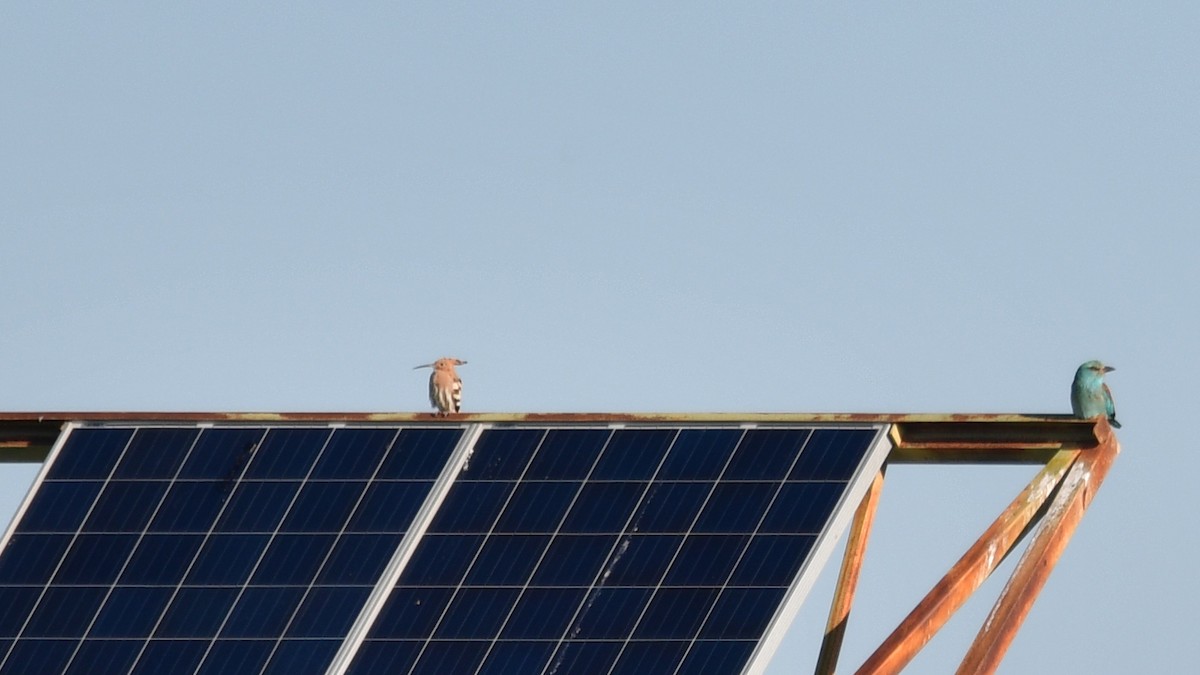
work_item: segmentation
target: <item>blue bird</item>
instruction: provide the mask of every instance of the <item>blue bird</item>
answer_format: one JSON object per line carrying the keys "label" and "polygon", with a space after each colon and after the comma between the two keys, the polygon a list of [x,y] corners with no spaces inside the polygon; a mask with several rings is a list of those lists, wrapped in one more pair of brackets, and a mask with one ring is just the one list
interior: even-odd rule
{"label": "blue bird", "polygon": [[1071,391],[1072,410],[1075,417],[1083,419],[1090,419],[1101,415],[1105,416],[1113,427],[1120,428],[1121,424],[1116,420],[1114,402],[1110,389],[1104,381],[1105,373],[1113,371],[1113,367],[1108,366],[1097,360],[1091,360],[1080,365],[1076,372]]}

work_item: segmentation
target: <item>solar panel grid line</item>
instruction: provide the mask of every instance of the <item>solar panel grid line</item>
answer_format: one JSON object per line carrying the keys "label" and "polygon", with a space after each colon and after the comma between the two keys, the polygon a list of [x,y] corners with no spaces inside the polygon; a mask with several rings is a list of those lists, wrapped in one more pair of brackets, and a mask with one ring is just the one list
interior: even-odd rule
{"label": "solar panel grid line", "polygon": [[[619,559],[614,559],[614,555],[621,546],[621,537],[617,536],[603,564],[589,586],[590,591],[586,594],[571,618],[553,650],[554,660],[547,662],[542,671],[543,675],[556,675],[563,662],[565,655],[562,651],[570,633],[578,634],[580,627],[577,623],[582,615],[603,589],[603,582],[608,578]],[[638,514],[638,509],[653,484],[654,479],[659,473],[679,436],[679,432],[677,428],[670,442],[665,450],[637,500],[636,504],[618,534],[623,533],[628,530],[630,524]],[[615,667],[616,659],[613,659],[613,665],[609,668]]]}
{"label": "solar panel grid line", "polygon": [[[711,604],[678,661],[677,667],[672,675],[679,672],[703,631],[709,619],[716,608],[751,544],[753,537],[759,532],[780,492],[787,478],[791,474],[814,434],[810,431],[789,464],[786,472],[776,486],[772,495],[758,520],[753,531],[742,546],[738,557],[730,567]],[[732,462],[734,453],[731,453],[730,462]],[[697,520],[701,517],[698,512]]]}
{"label": "solar panel grid line", "polygon": [[421,507],[379,578],[327,669],[325,675],[344,675],[352,663],[382,610],[384,605],[436,514],[447,493],[454,484],[456,476],[468,460],[471,451],[482,432],[490,425],[471,424],[463,427],[457,443],[424,500]]}
{"label": "solar panel grid line", "polygon": [[[196,673],[201,672],[230,621],[230,617],[238,610],[240,601],[246,596],[250,583],[279,533],[282,526],[300,494],[299,487],[288,502],[268,541],[251,567],[247,583],[240,586],[232,604],[228,608],[209,645],[196,667]],[[245,479],[247,472],[251,471],[255,459],[262,457],[261,450],[271,435],[272,430],[268,430],[257,450],[243,469],[237,482],[230,491],[230,500],[233,500],[233,493]],[[321,447],[313,459],[300,483],[307,479],[328,445],[333,433],[333,429],[326,429],[326,435]],[[264,662],[258,672],[266,667],[269,658]]]}
{"label": "solar panel grid line", "polygon": [[[223,500],[219,509],[208,526],[199,545],[196,549],[182,573],[179,583],[173,585],[170,597],[159,613],[158,617],[147,633],[147,638],[140,648],[130,668],[131,672],[137,668],[152,643],[153,636],[157,634],[165,619],[178,598],[184,582],[195,566],[196,562],[202,554],[206,542],[210,539],[218,524],[229,502],[230,491]],[[247,454],[253,454],[254,450],[261,446],[268,432],[268,428],[262,428],[257,440],[243,452]],[[241,464],[236,480],[240,481],[251,462],[247,461]],[[177,477],[182,473],[190,458],[190,453],[181,463],[177,473]],[[151,527],[152,520],[146,523],[146,529]],[[207,654],[208,646],[203,653]],[[196,669],[200,667],[198,663]]]}
{"label": "solar panel grid line", "polygon": [[[64,669],[68,671],[75,660],[114,591],[119,585],[121,577],[129,565],[146,534],[151,522],[158,513],[166,499],[169,491],[182,469],[187,457],[194,449],[199,438],[198,429],[188,446],[183,458],[173,472],[167,487],[159,498],[144,527],[138,534],[133,546],[129,551],[121,568],[109,584],[105,595],[75,648]],[[139,440],[138,435],[143,429],[135,429],[126,447],[126,452]],[[113,475],[115,475],[125,454],[114,464]],[[109,484],[114,479],[110,475]],[[81,528],[88,522],[86,518]],[[96,504],[100,502],[98,496]]]}
{"label": "solar panel grid line", "polygon": [[[435,622],[430,632],[431,637],[436,634],[455,600],[461,592],[467,578],[495,530],[496,524],[502,516],[507,506],[511,503],[515,490],[508,492],[504,502],[491,523],[488,530],[463,574],[438,618]],[[546,430],[543,428],[541,435],[529,457],[524,463],[520,475],[514,483],[519,483],[526,473],[546,438]],[[408,672],[411,674],[418,666],[430,642],[426,641],[419,652]],[[470,459],[475,446],[473,445],[464,464],[462,469],[456,477],[456,481],[462,479],[462,474],[468,470]],[[515,609],[515,600],[513,605]]]}
{"label": "solar panel grid line", "polygon": [[890,425],[871,425],[875,433],[847,484],[827,523],[797,572],[783,599],[778,605],[770,621],[760,637],[741,675],[762,675],[815,582],[817,574],[822,570],[838,544],[841,535],[849,525],[855,509],[865,496],[875,475],[881,470],[891,449]]}
{"label": "solar panel grid line", "polygon": [[[70,541],[44,584],[35,603],[29,611],[20,629],[14,637],[0,662],[0,672],[5,668],[13,652],[24,635],[51,586],[53,580],[61,568],[66,557],[74,546],[88,519],[95,508],[96,501],[93,501],[74,532]],[[120,458],[128,448],[133,433],[125,442],[120,455],[104,480],[109,480],[115,471]],[[45,480],[53,469],[51,462],[47,462],[47,468],[41,479]],[[12,527],[17,528],[17,523],[15,519]],[[31,497],[36,490],[31,489]]]}
{"label": "solar panel grid line", "polygon": [[[712,497],[712,495],[733,458],[736,449],[745,437],[746,430],[744,426],[734,446],[735,450],[726,458],[715,480],[712,480],[704,499],[690,520],[684,533],[684,541],[690,535]],[[639,613],[629,633],[631,637],[635,634],[651,604],[655,598],[683,549],[682,540],[680,545],[671,556],[667,564],[659,575],[649,597]],[[609,672],[616,668],[629,643],[627,640],[620,645]],[[617,545],[628,547],[631,535],[627,532],[623,535],[624,543]],[[664,463],[673,448],[669,448],[663,459]],[[653,486],[653,478],[648,485]],[[617,561],[615,560],[609,565],[615,565]],[[682,658],[678,663],[682,664]]]}
{"label": "solar panel grid line", "polygon": [[[317,584],[317,580],[331,557],[339,541],[345,533],[345,529],[365,499],[367,490],[363,489],[343,518],[337,534],[308,583],[304,592],[290,614],[284,627],[280,632],[260,672],[265,673],[271,667],[272,661],[292,626],[299,612]],[[380,455],[367,481],[368,485],[374,481],[385,461],[403,432],[403,428],[397,427],[394,432],[385,449]],[[318,456],[309,472],[310,477],[320,462],[322,457]],[[343,424],[333,428],[337,429],[348,428]],[[298,491],[296,496],[298,500],[301,491]],[[281,519],[281,526],[285,520]]]}
{"label": "solar panel grid line", "polygon": [[[534,575],[549,551],[555,537],[561,532],[562,527],[588,479],[592,474],[612,437],[612,433],[610,429],[608,436],[592,461],[585,476],[558,520],[553,533],[530,570],[520,591],[514,600],[496,632],[496,639],[491,641],[484,653],[483,657],[475,671],[475,675],[479,675],[498,643],[500,638],[516,610],[529,589]],[[550,432],[548,429],[540,444],[531,457],[518,483],[523,479],[544,445],[546,437]],[[497,517],[497,523],[503,515],[504,510]],[[486,541],[479,547],[481,553]],[[512,494],[516,493],[515,488]]]}

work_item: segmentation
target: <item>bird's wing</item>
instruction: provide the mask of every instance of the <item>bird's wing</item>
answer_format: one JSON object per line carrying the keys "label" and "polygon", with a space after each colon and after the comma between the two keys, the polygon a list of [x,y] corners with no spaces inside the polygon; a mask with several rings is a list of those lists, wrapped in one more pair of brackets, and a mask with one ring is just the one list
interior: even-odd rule
{"label": "bird's wing", "polygon": [[1115,403],[1110,389],[1106,383],[1102,385],[1106,411],[1106,415],[1109,420],[1115,422]]}

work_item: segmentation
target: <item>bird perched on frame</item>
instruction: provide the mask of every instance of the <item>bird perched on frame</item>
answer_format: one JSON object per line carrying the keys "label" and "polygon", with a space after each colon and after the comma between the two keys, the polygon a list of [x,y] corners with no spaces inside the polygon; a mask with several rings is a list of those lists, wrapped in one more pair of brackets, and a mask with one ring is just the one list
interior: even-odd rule
{"label": "bird perched on frame", "polygon": [[456,413],[460,411],[462,395],[462,382],[454,367],[468,362],[454,358],[441,358],[430,364],[424,364],[413,368],[417,369],[429,367],[433,369],[429,382],[429,398],[432,405],[438,410],[437,414],[443,416],[452,412]]}
{"label": "bird perched on frame", "polygon": [[1078,418],[1089,419],[1102,415],[1106,417],[1110,424],[1117,429],[1121,427],[1115,416],[1115,406],[1111,392],[1104,380],[1104,375],[1116,369],[1097,360],[1090,360],[1080,365],[1076,372],[1071,391],[1072,412]]}

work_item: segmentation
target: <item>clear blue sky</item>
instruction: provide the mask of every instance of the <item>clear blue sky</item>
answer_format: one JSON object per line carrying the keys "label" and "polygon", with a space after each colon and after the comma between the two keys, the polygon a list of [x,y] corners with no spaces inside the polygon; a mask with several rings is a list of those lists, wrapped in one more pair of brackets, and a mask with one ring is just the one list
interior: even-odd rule
{"label": "clear blue sky", "polygon": [[[1194,3],[742,3],[656,3],[289,3],[48,3],[6,3],[0,10],[0,298],[0,410],[426,410],[425,374],[410,367],[447,354],[465,359],[467,411],[729,411],[1066,412],[1073,368],[1091,357],[1111,361],[1125,450],[1009,653],[1001,673],[1164,673],[1194,659],[1197,455],[1190,414],[1197,401],[1200,274],[1200,8]],[[1030,477],[1032,469],[896,469],[890,473],[846,649],[845,669],[856,667]],[[913,672],[950,673],[999,589],[995,583],[914,662]],[[830,568],[771,672],[810,671],[835,568]],[[13,466],[0,471],[4,515],[15,510],[33,471]]]}

